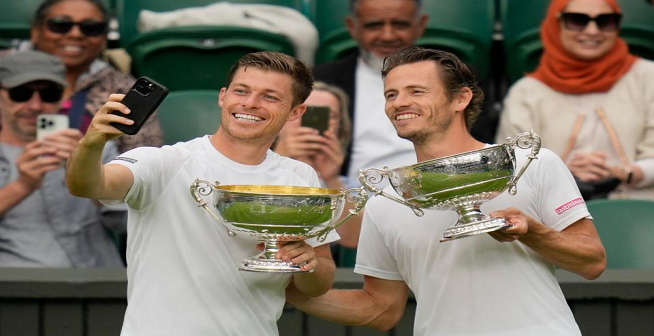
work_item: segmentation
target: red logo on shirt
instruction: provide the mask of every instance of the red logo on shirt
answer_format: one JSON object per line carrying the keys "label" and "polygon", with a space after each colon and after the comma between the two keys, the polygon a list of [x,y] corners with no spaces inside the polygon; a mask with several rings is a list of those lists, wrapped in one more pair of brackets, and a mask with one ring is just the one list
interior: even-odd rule
{"label": "red logo on shirt", "polygon": [[576,198],[566,203],[555,209],[555,210],[557,214],[561,214],[570,209],[578,205],[585,203],[583,199],[581,198]]}

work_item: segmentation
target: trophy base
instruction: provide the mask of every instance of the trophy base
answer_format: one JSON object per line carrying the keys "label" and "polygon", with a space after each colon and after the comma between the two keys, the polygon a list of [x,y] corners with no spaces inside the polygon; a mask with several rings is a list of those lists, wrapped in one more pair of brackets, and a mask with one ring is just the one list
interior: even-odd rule
{"label": "trophy base", "polygon": [[311,273],[315,271],[313,269],[308,271],[302,270],[301,267],[304,264],[295,264],[290,262],[286,262],[279,259],[271,259],[249,258],[245,258],[239,270],[244,271],[253,272],[276,273]]}
{"label": "trophy base", "polygon": [[509,227],[511,226],[502,218],[492,218],[488,219],[465,224],[458,224],[445,230],[444,237],[440,242],[444,242],[490,232]]}

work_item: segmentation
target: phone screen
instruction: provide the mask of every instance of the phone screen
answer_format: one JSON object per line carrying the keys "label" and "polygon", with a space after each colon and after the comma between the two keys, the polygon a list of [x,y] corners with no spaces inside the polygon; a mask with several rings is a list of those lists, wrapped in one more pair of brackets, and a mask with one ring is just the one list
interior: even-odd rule
{"label": "phone screen", "polygon": [[330,108],[327,106],[308,106],[306,111],[302,117],[301,125],[305,127],[309,127],[319,130],[321,135],[327,130],[329,126]]}

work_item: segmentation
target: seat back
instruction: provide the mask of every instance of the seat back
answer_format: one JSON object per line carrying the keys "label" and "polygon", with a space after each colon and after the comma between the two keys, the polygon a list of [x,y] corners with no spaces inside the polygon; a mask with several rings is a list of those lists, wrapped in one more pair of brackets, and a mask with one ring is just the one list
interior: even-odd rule
{"label": "seat back", "polygon": [[542,50],[542,44],[540,40],[540,26],[545,15],[549,0],[524,0],[520,1],[508,0],[500,0],[500,17],[504,39],[505,61],[507,75],[511,83],[520,78],[526,73],[534,70],[538,64]]}
{"label": "seat back", "polygon": [[616,269],[630,268],[635,269],[654,269],[654,201],[648,200],[633,200],[619,199],[611,200],[603,199],[586,202],[607,254],[607,268]]}
{"label": "seat back", "polygon": [[[429,17],[425,34],[415,43],[422,46],[450,51],[455,54],[465,62],[476,67],[483,78],[488,74],[490,53],[495,12],[494,0],[441,0],[437,1],[422,1],[422,9]],[[357,43],[350,36],[345,26],[344,20],[349,14],[349,1],[317,0],[310,0],[309,11],[309,17],[319,31],[320,42],[316,58],[316,64],[322,63],[341,58],[357,48]]]}
{"label": "seat back", "polygon": [[345,25],[345,19],[350,13],[349,7],[350,1],[314,0],[309,0],[308,13],[309,18],[317,28],[319,35],[319,47],[316,53],[316,64],[324,63],[341,58],[348,53],[356,49],[357,45],[356,41],[352,39]]}
{"label": "seat back", "polygon": [[622,27],[620,35],[629,44],[630,52],[636,55],[650,60],[654,60],[654,6],[646,3],[646,1],[632,0],[621,0],[619,3],[623,13],[623,20]]}
{"label": "seat back", "polygon": [[[220,0],[186,0],[182,1],[176,0],[115,0],[117,3],[117,12],[120,25],[121,45],[126,46],[136,38],[139,34],[137,28],[137,21],[141,10],[145,9],[157,12],[162,12],[171,11],[184,8],[206,6],[215,3],[220,2]],[[293,8],[299,11],[303,11],[303,0],[230,0],[231,3],[246,4],[265,4],[283,6]]]}
{"label": "seat back", "polygon": [[172,91],[179,90],[218,90],[225,85],[228,73],[234,62],[247,53],[265,50],[279,52],[294,55],[294,49],[291,43],[285,36],[248,28],[225,26],[187,26],[185,27],[175,27],[158,30],[139,35],[127,48],[128,53],[132,56],[132,72],[138,76],[144,75],[152,78],[166,86]]}
{"label": "seat back", "polygon": [[0,1],[0,39],[8,40],[17,39],[29,39],[31,22],[36,11],[42,0],[22,0],[20,1]]}
{"label": "seat back", "polygon": [[200,136],[215,133],[220,123],[221,109],[218,104],[218,99],[219,91],[207,90],[191,90],[187,91],[177,91],[171,92],[161,104],[158,109],[158,116],[162,128],[164,139],[164,144],[171,145],[181,141],[187,141]]}
{"label": "seat back", "polygon": [[[549,0],[500,0],[500,18],[503,30],[507,74],[511,83],[528,73],[534,71],[538,64],[542,53],[542,44],[540,40],[540,26],[547,10]],[[654,6],[648,5],[644,0],[621,0],[619,4],[623,13],[623,18],[620,36],[628,43],[631,53],[644,58],[654,60]]]}

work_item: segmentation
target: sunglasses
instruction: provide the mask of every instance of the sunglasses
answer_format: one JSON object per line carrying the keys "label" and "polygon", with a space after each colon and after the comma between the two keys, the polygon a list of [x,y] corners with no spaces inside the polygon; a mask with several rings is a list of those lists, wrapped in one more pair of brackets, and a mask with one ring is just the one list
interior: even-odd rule
{"label": "sunglasses", "polygon": [[559,18],[563,21],[565,28],[571,31],[580,32],[584,30],[591,21],[595,22],[599,30],[603,32],[614,32],[619,30],[622,14],[618,13],[601,14],[595,17],[590,17],[589,15],[581,13],[575,13],[563,12],[559,14]]}
{"label": "sunglasses", "polygon": [[7,89],[10,99],[15,102],[22,103],[29,101],[33,96],[34,92],[38,92],[40,97],[41,101],[47,103],[55,103],[60,101],[62,97],[63,93],[63,87],[53,85],[38,89],[35,89],[29,86],[25,85],[21,85],[13,88]]}
{"label": "sunglasses", "polygon": [[47,28],[52,32],[60,34],[65,34],[69,32],[74,26],[78,26],[79,30],[86,36],[99,36],[103,35],[107,33],[108,24],[104,22],[92,20],[84,20],[79,22],[75,22],[67,18],[53,18],[47,20],[46,23]]}

